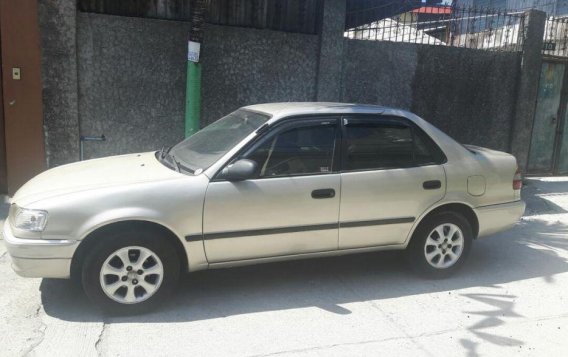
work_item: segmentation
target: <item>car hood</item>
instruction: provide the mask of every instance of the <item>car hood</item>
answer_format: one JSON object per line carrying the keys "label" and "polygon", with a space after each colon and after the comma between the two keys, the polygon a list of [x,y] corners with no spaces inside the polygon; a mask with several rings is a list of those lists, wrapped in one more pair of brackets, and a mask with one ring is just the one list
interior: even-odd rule
{"label": "car hood", "polygon": [[156,158],[154,151],[149,153],[131,154],[84,161],[61,166],[46,171],[36,176],[19,189],[11,201],[21,206],[52,197],[81,191],[97,189],[106,187],[180,178],[185,176],[162,165]]}

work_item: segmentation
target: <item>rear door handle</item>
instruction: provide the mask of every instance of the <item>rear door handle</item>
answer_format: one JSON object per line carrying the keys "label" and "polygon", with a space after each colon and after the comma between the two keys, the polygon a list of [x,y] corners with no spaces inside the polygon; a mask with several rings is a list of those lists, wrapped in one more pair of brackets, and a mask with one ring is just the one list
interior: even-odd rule
{"label": "rear door handle", "polygon": [[313,191],[312,191],[311,195],[313,199],[318,199],[333,198],[335,195],[335,190],[333,189],[318,189]]}
{"label": "rear door handle", "polygon": [[423,182],[423,188],[427,190],[437,189],[441,188],[441,181],[437,180],[430,180],[432,181],[427,181]]}

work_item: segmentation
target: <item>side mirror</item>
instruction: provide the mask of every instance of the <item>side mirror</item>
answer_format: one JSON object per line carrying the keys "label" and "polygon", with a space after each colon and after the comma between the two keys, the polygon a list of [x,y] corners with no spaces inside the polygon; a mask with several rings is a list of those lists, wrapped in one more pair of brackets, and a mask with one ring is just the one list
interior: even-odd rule
{"label": "side mirror", "polygon": [[256,174],[258,165],[255,161],[247,159],[241,159],[229,165],[222,170],[219,178],[221,178],[230,181],[241,181],[246,180],[252,178]]}

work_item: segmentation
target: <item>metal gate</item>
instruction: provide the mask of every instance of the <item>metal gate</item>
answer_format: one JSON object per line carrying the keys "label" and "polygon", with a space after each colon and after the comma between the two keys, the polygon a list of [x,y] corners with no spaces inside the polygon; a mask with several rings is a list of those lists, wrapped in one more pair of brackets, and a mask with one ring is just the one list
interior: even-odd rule
{"label": "metal gate", "polygon": [[542,65],[536,107],[527,169],[528,173],[537,174],[559,174],[568,172],[568,155],[562,155],[563,150],[568,153],[568,141],[565,140],[564,127],[566,112],[566,79],[568,73],[565,61],[555,61],[548,59],[542,62]]}
{"label": "metal gate", "polygon": [[540,77],[529,155],[527,170],[528,174],[568,174],[568,126],[567,122],[568,84],[568,17],[548,17],[545,24],[543,50],[542,48],[543,59]]}

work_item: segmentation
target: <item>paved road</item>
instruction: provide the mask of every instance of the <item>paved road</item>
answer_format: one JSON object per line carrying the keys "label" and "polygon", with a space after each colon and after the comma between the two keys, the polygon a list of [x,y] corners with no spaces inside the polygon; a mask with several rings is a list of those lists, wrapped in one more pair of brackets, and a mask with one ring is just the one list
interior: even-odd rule
{"label": "paved road", "polygon": [[313,356],[370,355],[423,356],[568,355],[568,200],[568,179],[550,181],[532,180],[525,191],[529,207],[526,217],[513,230],[476,242],[469,260],[460,273],[448,280],[438,281],[421,280],[408,272],[396,252],[294,262],[196,273],[183,281],[178,292],[160,311],[141,316],[122,318],[104,318],[91,306],[82,293],[66,281],[18,278],[10,269],[10,261],[0,240],[0,356],[7,356],[96,356],[186,355],[201,356],[287,356],[292,355]]}

